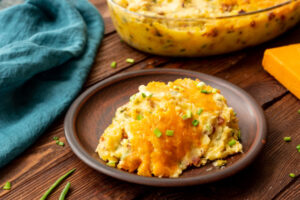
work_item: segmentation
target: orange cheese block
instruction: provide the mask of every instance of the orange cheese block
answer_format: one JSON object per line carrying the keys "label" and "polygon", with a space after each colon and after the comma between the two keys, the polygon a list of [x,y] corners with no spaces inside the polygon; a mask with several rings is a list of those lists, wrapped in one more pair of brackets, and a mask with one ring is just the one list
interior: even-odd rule
{"label": "orange cheese block", "polygon": [[300,99],[300,44],[293,44],[295,45],[290,45],[276,48],[268,49],[265,52],[263,60],[263,68],[273,76],[293,94]]}

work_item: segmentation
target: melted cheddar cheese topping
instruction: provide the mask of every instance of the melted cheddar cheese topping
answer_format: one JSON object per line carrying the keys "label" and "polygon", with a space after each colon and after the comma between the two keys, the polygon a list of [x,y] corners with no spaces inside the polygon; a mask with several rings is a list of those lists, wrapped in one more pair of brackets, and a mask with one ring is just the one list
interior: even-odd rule
{"label": "melted cheddar cheese topping", "polygon": [[[99,140],[99,144],[96,150],[101,158],[106,161],[109,166],[115,167],[144,176],[171,177],[178,177],[188,166],[193,165],[198,167],[205,164],[210,161],[226,158],[228,156],[242,151],[242,146],[238,140],[239,130],[237,120],[232,108],[227,106],[225,98],[221,95],[219,90],[213,88],[198,80],[184,79],[177,79],[176,81],[166,84],[162,82],[151,82],[146,86],[143,85],[139,87],[139,92],[135,94],[130,98],[130,102],[117,109],[115,117],[111,125],[108,126]],[[235,141],[232,146],[232,141]]]}

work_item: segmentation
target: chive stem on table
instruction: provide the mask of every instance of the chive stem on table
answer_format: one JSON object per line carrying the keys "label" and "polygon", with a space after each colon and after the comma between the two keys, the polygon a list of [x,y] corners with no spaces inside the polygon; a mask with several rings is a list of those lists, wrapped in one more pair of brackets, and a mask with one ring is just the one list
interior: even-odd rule
{"label": "chive stem on table", "polygon": [[135,60],[131,58],[127,58],[126,61],[128,63],[129,63],[133,64],[135,61]]}
{"label": "chive stem on table", "polygon": [[65,198],[68,192],[71,185],[70,182],[67,182],[67,183],[64,188],[59,197],[59,200],[65,200]]}
{"label": "chive stem on table", "polygon": [[64,146],[65,145],[64,142],[59,141],[58,144],[60,146]]}
{"label": "chive stem on table", "polygon": [[65,174],[55,181],[55,182],[44,194],[40,199],[41,200],[45,200],[52,191],[65,179],[70,175],[77,169],[75,168],[69,171]]}
{"label": "chive stem on table", "polygon": [[289,175],[291,178],[295,178],[296,175],[294,173],[290,173]]}
{"label": "chive stem on table", "polygon": [[291,141],[291,137],[289,136],[287,137],[282,138],[285,140],[283,141],[290,142]]}
{"label": "chive stem on table", "polygon": [[300,109],[296,112],[298,112],[299,115],[300,113]]}
{"label": "chive stem on table", "polygon": [[299,153],[300,151],[300,144],[296,146],[296,148],[298,151]]}
{"label": "chive stem on table", "polygon": [[112,67],[110,68],[116,68],[117,66],[117,62],[115,61],[113,61],[110,66]]}
{"label": "chive stem on table", "polygon": [[6,182],[3,188],[5,190],[10,190],[11,188],[11,183],[10,182]]}
{"label": "chive stem on table", "polygon": [[55,137],[54,135],[53,140],[57,140],[56,141],[60,139],[56,136]]}

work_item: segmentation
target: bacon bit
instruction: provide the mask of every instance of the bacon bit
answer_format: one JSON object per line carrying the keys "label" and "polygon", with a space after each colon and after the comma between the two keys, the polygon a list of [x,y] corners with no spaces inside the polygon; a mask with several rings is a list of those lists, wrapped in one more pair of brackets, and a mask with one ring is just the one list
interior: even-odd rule
{"label": "bacon bit", "polygon": [[230,27],[227,31],[227,33],[230,33],[235,32],[234,26],[233,25],[231,26]]}
{"label": "bacon bit", "polygon": [[216,131],[216,127],[214,125],[213,127],[212,134]]}
{"label": "bacon bit", "polygon": [[252,28],[256,27],[256,22],[253,20],[250,24],[250,25]]}
{"label": "bacon bit", "polygon": [[269,21],[270,21],[275,18],[275,14],[272,12],[270,13],[269,13],[268,17]]}
{"label": "bacon bit", "polygon": [[286,19],[285,15],[281,15],[280,19],[283,21]]}
{"label": "bacon bit", "polygon": [[225,121],[222,117],[218,116],[217,121],[218,125],[220,125],[224,123]]}
{"label": "bacon bit", "polygon": [[194,166],[196,166],[200,164],[200,160],[202,160],[198,157],[194,158],[192,158],[192,162]]}
{"label": "bacon bit", "polygon": [[222,11],[225,12],[231,12],[233,8],[233,5],[223,3],[221,7]]}
{"label": "bacon bit", "polygon": [[213,37],[217,37],[218,35],[218,30],[215,28],[211,30],[211,32],[203,34],[205,36],[211,37],[209,36]]}
{"label": "bacon bit", "polygon": [[102,137],[99,139],[103,142],[105,140],[104,137]]}
{"label": "bacon bit", "polygon": [[246,13],[246,11],[242,9],[238,12],[238,14],[242,14]]}
{"label": "bacon bit", "polygon": [[126,133],[124,129],[122,131],[122,139],[128,139],[128,135]]}

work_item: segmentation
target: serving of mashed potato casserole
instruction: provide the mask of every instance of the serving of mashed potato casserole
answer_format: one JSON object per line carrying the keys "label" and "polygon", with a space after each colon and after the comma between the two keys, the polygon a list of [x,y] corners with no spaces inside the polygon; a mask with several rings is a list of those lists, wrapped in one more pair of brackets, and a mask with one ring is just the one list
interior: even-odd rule
{"label": "serving of mashed potato casserole", "polygon": [[131,96],[130,101],[126,104],[118,108],[112,122],[106,129],[100,138],[98,146],[96,150],[101,158],[111,167],[115,167],[144,176],[169,177],[178,177],[187,167],[192,166],[199,167],[213,160],[216,167],[226,164],[225,158],[236,153],[242,152],[242,145],[239,141],[240,137],[240,132],[236,115],[232,108],[227,106],[226,99],[221,95],[219,90],[208,85],[198,80],[193,80],[185,78],[176,80],[166,84],[162,82],[150,82],[146,86],[142,85],[139,88],[139,92]]}
{"label": "serving of mashed potato casserole", "polygon": [[130,45],[140,50],[154,54],[172,56],[203,56],[220,54],[234,51],[261,43],[271,39],[281,34],[294,25],[300,20],[300,0],[212,0],[107,0],[111,12],[111,16],[116,29],[122,39]]}

